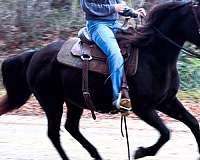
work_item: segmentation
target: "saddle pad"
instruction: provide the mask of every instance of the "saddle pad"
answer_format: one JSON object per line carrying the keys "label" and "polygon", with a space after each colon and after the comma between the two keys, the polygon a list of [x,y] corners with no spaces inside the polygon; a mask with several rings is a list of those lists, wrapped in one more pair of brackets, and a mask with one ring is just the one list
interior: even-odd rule
{"label": "saddle pad", "polygon": [[[79,47],[77,46],[81,39],[77,38],[70,38],[64,43],[57,56],[58,63],[59,62],[67,66],[70,66],[75,68],[82,69],[83,62],[80,56],[81,56],[81,52],[80,47]],[[92,54],[93,59],[89,62],[89,70],[95,72],[107,75],[109,74],[109,71],[107,63],[106,58],[105,56],[99,59],[99,58],[96,59]],[[73,47],[73,55],[71,51]],[[77,47],[74,48],[74,45],[76,45]]]}

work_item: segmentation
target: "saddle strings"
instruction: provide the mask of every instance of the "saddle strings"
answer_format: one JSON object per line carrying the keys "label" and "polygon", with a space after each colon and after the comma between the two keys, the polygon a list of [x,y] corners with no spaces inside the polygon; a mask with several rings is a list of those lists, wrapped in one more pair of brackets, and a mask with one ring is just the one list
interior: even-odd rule
{"label": "saddle strings", "polygon": [[124,122],[125,129],[127,144],[128,156],[128,160],[131,160],[130,153],[130,148],[129,141],[128,132],[126,119],[126,115],[123,115],[122,113],[121,118],[121,131],[122,137],[124,137],[123,128],[123,120]]}

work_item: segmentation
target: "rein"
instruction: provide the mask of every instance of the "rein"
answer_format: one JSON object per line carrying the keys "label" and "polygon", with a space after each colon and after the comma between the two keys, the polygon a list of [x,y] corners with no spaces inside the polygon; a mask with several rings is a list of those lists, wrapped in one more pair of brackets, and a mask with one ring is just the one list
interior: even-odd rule
{"label": "rein", "polygon": [[[183,47],[175,42],[175,41],[168,37],[164,34],[157,28],[154,26],[152,26],[153,30],[154,30],[163,38],[169,42],[173,45],[185,52],[186,54],[192,57],[194,57],[200,59],[200,54],[198,54],[194,52]],[[196,22],[198,27],[198,32],[200,35],[200,22],[198,18],[197,9],[198,6],[199,8],[199,3],[193,3],[191,7],[192,7],[192,11]]]}
{"label": "rein", "polygon": [[200,54],[196,54],[196,53],[185,48],[178,44],[170,38],[163,34],[160,30],[153,26],[152,27],[156,32],[160,34],[162,38],[163,38],[169,42],[173,45],[185,52],[186,54],[192,57],[194,57],[200,59]]}

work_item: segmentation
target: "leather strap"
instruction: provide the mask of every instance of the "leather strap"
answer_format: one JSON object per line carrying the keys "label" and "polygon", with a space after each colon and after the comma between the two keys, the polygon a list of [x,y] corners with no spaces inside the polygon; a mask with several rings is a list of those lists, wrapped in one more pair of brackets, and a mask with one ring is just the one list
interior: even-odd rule
{"label": "leather strap", "polygon": [[[89,92],[88,85],[88,74],[89,62],[92,58],[91,56],[84,53],[83,53],[81,57],[82,61],[83,59],[82,76],[82,89],[83,95],[85,102],[85,103],[89,110],[90,108],[91,112],[91,113],[94,120],[96,119],[96,116],[94,112],[95,108]],[[82,49],[81,47],[81,51],[82,53]],[[82,44],[81,45],[82,47]]]}
{"label": "leather strap", "polygon": [[126,76],[125,71],[123,71],[122,84],[122,88],[124,88],[128,89],[128,86]]}
{"label": "leather strap", "polygon": [[127,49],[128,57],[123,59],[125,59],[125,74],[129,76],[134,76],[136,74],[138,65],[139,49],[136,47],[133,48],[129,46]]}

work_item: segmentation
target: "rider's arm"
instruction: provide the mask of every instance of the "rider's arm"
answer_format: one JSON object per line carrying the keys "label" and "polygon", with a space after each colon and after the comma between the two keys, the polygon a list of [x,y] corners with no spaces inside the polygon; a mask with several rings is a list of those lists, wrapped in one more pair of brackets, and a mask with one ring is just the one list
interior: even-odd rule
{"label": "rider's arm", "polygon": [[126,7],[124,11],[122,13],[118,13],[122,16],[126,16],[127,17],[128,16],[133,18],[137,18],[138,16],[137,12],[133,9],[128,7]]}
{"label": "rider's arm", "polygon": [[115,12],[115,8],[114,5],[110,4],[104,4],[91,2],[91,0],[80,0],[80,3],[82,8],[85,12],[94,16],[108,16],[114,13]]}
{"label": "rider's arm", "polygon": [[126,4],[127,3],[123,0],[116,0],[117,3],[122,3]]}
{"label": "rider's arm", "polygon": [[133,18],[137,18],[138,16],[138,15],[134,9],[129,7],[128,6],[124,0],[117,0],[117,3],[121,3],[126,5],[124,11],[120,13],[120,12],[118,13],[122,16],[127,16],[125,17],[129,16]]}

